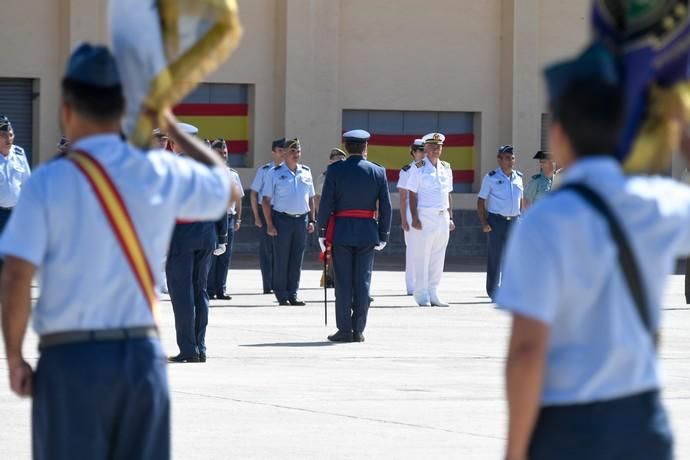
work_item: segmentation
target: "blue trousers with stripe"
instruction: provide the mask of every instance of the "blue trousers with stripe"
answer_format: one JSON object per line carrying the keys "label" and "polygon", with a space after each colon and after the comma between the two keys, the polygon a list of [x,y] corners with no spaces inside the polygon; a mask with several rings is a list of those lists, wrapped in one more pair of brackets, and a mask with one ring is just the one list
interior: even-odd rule
{"label": "blue trousers with stripe", "polygon": [[164,460],[170,457],[170,412],[166,359],[160,343],[157,339],[144,338],[140,339],[118,340],[68,344],[42,348],[35,375],[32,413],[33,459],[69,460],[80,459]]}

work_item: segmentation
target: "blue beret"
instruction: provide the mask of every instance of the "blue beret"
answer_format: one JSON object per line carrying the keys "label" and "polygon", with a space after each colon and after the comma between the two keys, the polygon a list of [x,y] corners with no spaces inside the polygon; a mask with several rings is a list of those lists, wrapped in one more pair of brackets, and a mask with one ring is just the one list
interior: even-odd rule
{"label": "blue beret", "polygon": [[572,83],[579,80],[595,80],[615,85],[619,84],[619,73],[615,58],[611,52],[602,44],[595,43],[578,56],[573,59],[560,62],[547,67],[544,72],[548,90],[549,102],[551,104],[557,101],[564,91],[569,88]]}
{"label": "blue beret", "polygon": [[272,142],[272,150],[274,150],[278,148],[285,148],[286,146],[286,139],[284,138],[280,138],[282,139],[277,139]]}
{"label": "blue beret", "polygon": [[110,51],[104,46],[83,43],[76,48],[70,57],[66,68],[64,77],[70,80],[97,87],[109,88],[122,85],[121,83],[115,60]]}
{"label": "blue beret", "polygon": [[346,142],[355,142],[363,143],[368,141],[371,137],[370,133],[364,130],[360,129],[355,129],[357,130],[352,130],[347,132],[343,134],[343,140]]}
{"label": "blue beret", "polygon": [[0,131],[8,131],[12,129],[12,126],[8,118],[4,115],[0,115]]}

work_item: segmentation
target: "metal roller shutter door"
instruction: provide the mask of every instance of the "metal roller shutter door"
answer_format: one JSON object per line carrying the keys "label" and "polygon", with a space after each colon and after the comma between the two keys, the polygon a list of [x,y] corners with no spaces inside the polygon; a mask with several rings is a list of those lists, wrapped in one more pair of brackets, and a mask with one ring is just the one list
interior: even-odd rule
{"label": "metal roller shutter door", "polygon": [[33,103],[32,99],[33,89],[33,79],[22,79],[0,78],[0,114],[6,115],[12,123],[15,134],[15,144],[21,146],[25,150],[30,161],[32,160],[33,147],[32,143],[33,135]]}

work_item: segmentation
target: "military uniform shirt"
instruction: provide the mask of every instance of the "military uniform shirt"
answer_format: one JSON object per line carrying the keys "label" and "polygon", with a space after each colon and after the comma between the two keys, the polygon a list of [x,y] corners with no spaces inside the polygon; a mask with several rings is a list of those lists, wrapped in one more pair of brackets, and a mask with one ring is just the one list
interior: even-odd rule
{"label": "military uniform shirt", "polygon": [[298,215],[309,213],[309,199],[315,196],[315,191],[310,168],[304,165],[298,164],[295,172],[291,171],[284,162],[283,164],[274,168],[266,175],[264,187],[262,191],[262,195],[270,198],[275,211]]}
{"label": "military uniform shirt", "polygon": [[528,200],[532,204],[549,192],[553,187],[553,177],[550,179],[545,176],[541,171],[539,174],[533,176],[524,191],[524,198]]}
{"label": "military uniform shirt", "polygon": [[250,188],[252,191],[256,192],[258,196],[258,201],[260,205],[263,196],[263,191],[265,184],[267,174],[274,169],[276,165],[274,161],[268,163],[257,169],[257,171],[253,181],[252,182]]}
{"label": "military uniform shirt", "polygon": [[[232,168],[228,168],[230,175],[231,180],[231,184],[235,184],[239,187],[240,195],[243,198],[245,194],[241,181],[239,174]],[[233,204],[228,210],[228,214],[235,215],[237,214],[236,209],[237,203],[233,203]],[[241,206],[241,201],[240,204]]]}
{"label": "military uniform shirt", "polygon": [[[653,341],[641,322],[619,263],[617,247],[605,219],[582,198],[571,191],[553,193],[539,201],[513,229],[505,255],[502,282],[495,301],[501,308],[545,323],[550,327],[542,399],[543,405],[586,403],[628,396],[660,387]],[[649,304],[653,330],[658,327],[661,308],[660,303],[668,277],[674,268],[676,258],[690,253],[690,188],[666,178],[654,177],[627,178],[614,158],[580,160],[565,173],[564,183],[583,182],[596,191],[610,206],[626,234],[639,266]],[[534,271],[525,267],[539,267],[537,282]]]}
{"label": "military uniform shirt", "polygon": [[425,158],[422,162],[416,164],[412,167],[406,181],[405,188],[410,191],[418,194],[417,207],[442,210],[449,208],[449,194],[453,189],[453,181],[452,170],[449,163],[439,160],[436,168],[433,166],[429,160]]}
{"label": "military uniform shirt", "polygon": [[520,206],[523,195],[523,188],[522,173],[513,170],[510,177],[506,176],[503,172],[501,168],[496,168],[484,177],[478,197],[487,201],[487,212],[497,214],[507,217],[512,217],[520,215]]}
{"label": "military uniform shirt", "polygon": [[[407,183],[410,175],[411,169],[415,167],[415,160],[406,165],[402,168],[399,173],[399,178],[397,184],[397,190],[403,189],[407,190]],[[411,213],[410,208],[409,195],[406,201],[406,213],[408,224],[411,220]]]}
{"label": "military uniform shirt", "polygon": [[17,204],[22,186],[30,176],[31,173],[27,158],[22,148],[13,144],[7,157],[0,153],[0,207],[7,208],[12,208]]}
{"label": "military uniform shirt", "polygon": [[[33,313],[34,328],[39,335],[61,331],[134,327],[154,325],[147,300],[141,290],[101,206],[85,176],[70,160],[59,158],[42,165],[24,186],[18,203],[0,240],[0,253],[17,257],[27,261],[39,268],[41,292]],[[125,203],[156,281],[160,286],[160,266],[167,251],[176,219],[193,220],[218,220],[226,211],[230,188],[229,178],[226,168],[205,166],[190,159],[159,150],[144,153],[122,140],[117,134],[91,136],[78,141],[74,146],[91,154],[109,174]]]}

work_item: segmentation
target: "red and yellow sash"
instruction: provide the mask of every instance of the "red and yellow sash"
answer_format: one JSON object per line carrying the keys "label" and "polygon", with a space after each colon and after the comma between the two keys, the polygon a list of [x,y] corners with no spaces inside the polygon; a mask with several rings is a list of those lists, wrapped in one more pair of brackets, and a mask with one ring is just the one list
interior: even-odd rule
{"label": "red and yellow sash", "polygon": [[92,187],[118,241],[139,286],[150,307],[152,314],[155,319],[158,300],[155,291],[155,283],[152,271],[147,259],[131,218],[123,200],[117,189],[105,170],[97,160],[84,151],[72,151],[67,156],[85,176]]}

